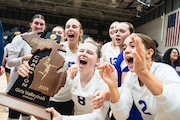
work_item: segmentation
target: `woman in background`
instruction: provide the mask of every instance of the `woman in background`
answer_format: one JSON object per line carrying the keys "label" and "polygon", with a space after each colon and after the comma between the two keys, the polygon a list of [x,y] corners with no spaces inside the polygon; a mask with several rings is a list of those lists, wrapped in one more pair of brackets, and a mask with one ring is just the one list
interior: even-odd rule
{"label": "woman in background", "polygon": [[180,63],[179,50],[176,48],[169,48],[164,54],[163,59],[164,63],[165,63],[171,66],[175,69],[179,76],[180,76]]}

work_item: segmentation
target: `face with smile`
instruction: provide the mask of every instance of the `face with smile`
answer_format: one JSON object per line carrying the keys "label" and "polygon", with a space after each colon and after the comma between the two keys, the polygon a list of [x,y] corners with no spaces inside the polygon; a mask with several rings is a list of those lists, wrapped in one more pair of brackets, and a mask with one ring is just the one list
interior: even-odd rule
{"label": "face with smile", "polygon": [[98,48],[98,47],[90,42],[86,42],[88,43],[84,43],[79,50],[77,58],[78,60],[79,71],[81,72],[85,71],[94,70],[94,67],[99,63],[99,59],[97,54]]}
{"label": "face with smile", "polygon": [[173,62],[177,60],[179,56],[178,51],[175,49],[173,49],[170,54],[170,60],[173,61]]}
{"label": "face with smile", "polygon": [[37,18],[33,19],[33,20],[30,24],[30,25],[32,32],[34,32],[40,30],[44,31],[45,29],[45,20],[40,18]]}

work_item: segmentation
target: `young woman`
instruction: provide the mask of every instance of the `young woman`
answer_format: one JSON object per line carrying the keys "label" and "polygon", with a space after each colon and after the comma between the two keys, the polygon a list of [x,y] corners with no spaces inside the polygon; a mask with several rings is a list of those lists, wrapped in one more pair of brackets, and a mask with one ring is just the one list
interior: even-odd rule
{"label": "young woman", "polygon": [[124,42],[123,46],[124,54],[124,58],[127,64],[130,71],[126,76],[124,83],[121,88],[120,87],[118,91],[117,82],[117,73],[114,67],[110,64],[105,64],[99,67],[100,70],[100,74],[105,82],[108,84],[110,90],[111,100],[111,107],[114,115],[116,119],[120,119],[124,120],[128,118],[130,109],[131,109],[134,100],[135,104],[141,113],[144,120],[178,120],[180,117],[179,110],[180,112],[180,103],[177,101],[180,101],[180,97],[179,93],[180,89],[180,79],[176,72],[175,72],[173,68],[168,65],[161,63],[152,62],[156,48],[154,43],[152,39],[145,35],[136,33],[138,34],[131,34]]}
{"label": "young woman", "polygon": [[[120,51],[119,56],[118,54],[117,60],[115,66],[116,69],[118,74],[118,86],[119,88],[124,81],[124,79],[126,75],[129,70],[127,65],[124,59],[123,52],[123,45],[124,41],[130,34],[135,32],[134,27],[131,23],[127,22],[119,22],[121,23],[117,24],[115,31],[115,41],[117,46],[119,47]],[[132,110],[131,108],[129,119],[128,117],[128,120],[142,120],[141,116],[139,112],[133,102]],[[114,120],[113,116],[111,119],[112,120]]]}
{"label": "young woman", "polygon": [[11,46],[12,45],[10,45],[13,39],[16,35],[20,35],[22,33],[18,31],[14,32],[14,33],[11,37],[11,38],[10,42],[6,45],[5,44],[4,51],[4,55],[2,65],[4,66],[5,70],[6,77],[7,79],[7,84],[9,82],[11,67],[10,69],[6,63],[7,63],[7,62],[9,50]]}
{"label": "young woman", "polygon": [[[77,56],[79,48],[80,47],[82,43],[81,44],[82,39],[81,37],[83,34],[82,25],[78,19],[74,18],[69,18],[71,19],[68,19],[65,25],[65,36],[67,40],[67,41],[59,43],[64,45],[63,46],[66,51],[65,53],[59,53],[65,58],[65,62],[63,68],[67,70],[70,67],[77,62]],[[69,89],[66,86],[62,88],[52,97],[50,99],[49,107],[53,107],[60,113],[64,115],[71,115],[73,114],[73,110],[74,106],[73,102],[71,99],[71,97]]]}
{"label": "young woman", "polygon": [[179,50],[176,48],[170,48],[164,53],[163,58],[163,62],[171,66],[175,69],[179,76],[180,76],[180,61]]}
{"label": "young woman", "polygon": [[[7,65],[10,67],[14,67],[10,70],[12,71],[11,73],[9,82],[7,86],[7,93],[11,88],[13,84],[14,84],[18,77],[17,71],[19,67],[23,62],[24,61],[28,61],[31,57],[31,49],[32,49],[28,43],[22,39],[21,35],[17,35],[13,40],[11,44],[11,46],[9,50],[9,54],[7,62]],[[45,29],[45,21],[44,16],[41,15],[41,14],[37,14],[33,16],[30,23],[31,31],[28,33],[23,33],[25,34],[29,34],[35,32],[39,30],[44,31]],[[19,120],[20,113],[11,109],[9,109],[9,114],[8,116],[9,120],[13,119],[14,120]],[[23,120],[28,120],[30,119],[28,115],[24,116],[24,113],[22,119]]]}
{"label": "young woman", "polygon": [[[107,114],[109,107],[109,102],[107,99],[104,103],[99,109],[93,109],[92,105],[92,101],[96,96],[96,92],[101,91],[108,91],[108,87],[106,83],[102,80],[96,67],[99,63],[101,55],[100,48],[100,46],[94,41],[90,38],[87,38],[84,43],[80,48],[78,52],[77,58],[78,72],[74,79],[71,79],[69,75],[68,76],[66,80],[66,84],[65,86],[69,89],[72,99],[74,103],[74,107],[75,111],[74,110],[74,115],[70,116],[62,115],[56,112],[55,113],[58,114],[59,120],[86,120],[84,119],[93,120],[105,120],[107,116]],[[26,71],[24,66],[19,69],[20,73],[20,75],[24,74],[23,71],[25,72]],[[48,110],[47,108],[47,111],[51,112],[51,110],[56,111],[53,109]],[[53,113],[53,118],[57,116]]]}
{"label": "young woman", "polygon": [[102,56],[100,60],[101,60],[101,63],[107,62],[112,64],[115,65],[116,63],[117,58],[120,52],[119,48],[116,44],[115,33],[116,26],[120,23],[117,21],[115,21],[110,25],[109,30],[109,35],[112,41],[105,43],[102,47]]}
{"label": "young woman", "polygon": [[[132,24],[128,22],[114,22],[110,28],[110,32],[113,39],[113,42],[111,43],[115,43],[118,47],[119,51],[119,55],[117,59],[116,64],[115,66],[118,74],[118,87],[120,87],[123,81],[125,76],[129,70],[126,63],[125,62],[123,56],[123,50],[122,52],[123,47],[123,43],[126,38],[132,33],[134,32],[134,28]],[[142,118],[139,111],[138,111],[136,107],[133,102],[133,105],[128,120],[142,120]],[[98,97],[103,99],[108,97],[105,96],[107,95],[103,93],[102,94]],[[76,70],[73,66],[73,68],[70,69],[75,69],[72,73],[72,77],[73,76],[76,74]],[[109,116],[111,120],[114,120],[114,118],[110,111],[110,113]],[[108,54],[106,54],[107,56],[105,57],[109,57]],[[95,108],[95,109],[99,106],[97,106],[93,108]],[[112,64],[111,61],[110,63]]]}

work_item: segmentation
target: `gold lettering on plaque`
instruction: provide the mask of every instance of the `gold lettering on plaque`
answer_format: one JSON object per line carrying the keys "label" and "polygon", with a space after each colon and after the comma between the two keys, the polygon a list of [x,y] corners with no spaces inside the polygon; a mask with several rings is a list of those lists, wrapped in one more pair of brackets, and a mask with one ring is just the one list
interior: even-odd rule
{"label": "gold lettering on plaque", "polygon": [[39,85],[38,89],[46,91],[49,91],[49,87],[41,85]]}
{"label": "gold lettering on plaque", "polygon": [[29,79],[24,79],[23,83],[22,84],[23,87],[27,87],[28,83],[29,83]]}

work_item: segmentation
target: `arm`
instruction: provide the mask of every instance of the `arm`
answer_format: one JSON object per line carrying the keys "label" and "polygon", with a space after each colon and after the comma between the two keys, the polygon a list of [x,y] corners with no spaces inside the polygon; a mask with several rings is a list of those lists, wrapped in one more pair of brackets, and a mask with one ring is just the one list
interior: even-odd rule
{"label": "arm", "polygon": [[5,71],[3,66],[0,66],[0,76],[5,73],[3,72]]}
{"label": "arm", "polygon": [[67,74],[71,77],[69,78],[74,79],[78,72],[78,68],[77,64],[73,64],[67,71]]}
{"label": "arm", "polygon": [[122,79],[121,83],[123,84],[125,79],[125,77],[127,74],[127,72],[122,72]]}
{"label": "arm", "polygon": [[118,101],[119,97],[118,87],[117,82],[117,76],[118,78],[116,70],[113,65],[112,65],[109,63],[104,63],[106,64],[101,64],[103,65],[99,66],[99,70],[100,74],[103,79],[107,84],[109,88],[110,92],[111,102],[113,102],[113,103]]}
{"label": "arm", "polygon": [[6,66],[7,58],[8,54],[7,51],[8,53],[7,49],[8,43],[4,48],[4,54],[3,58],[2,65],[5,69]]}
{"label": "arm", "polygon": [[[131,95],[131,91],[129,86],[125,84],[123,84],[123,87],[118,90],[117,83],[117,73],[113,65],[109,64],[104,64],[99,67],[100,71],[100,74],[104,81],[108,84],[110,92],[111,104],[111,109],[116,119],[120,119],[124,120],[128,118],[130,109],[131,109],[133,101],[133,99]],[[130,79],[129,77],[128,79]]]}
{"label": "arm", "polygon": [[10,67],[17,67],[21,65],[23,61],[27,61],[32,57],[31,52],[31,48],[21,37],[21,35],[17,35],[13,40],[11,44],[10,45],[8,56],[7,65]]}

